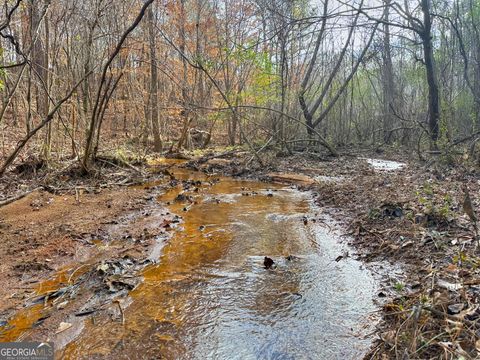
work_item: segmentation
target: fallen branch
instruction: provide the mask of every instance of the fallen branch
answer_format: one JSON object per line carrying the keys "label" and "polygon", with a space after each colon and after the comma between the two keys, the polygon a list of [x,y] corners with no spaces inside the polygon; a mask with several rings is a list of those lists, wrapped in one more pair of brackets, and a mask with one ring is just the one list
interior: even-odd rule
{"label": "fallen branch", "polygon": [[124,311],[121,305],[120,300],[116,299],[117,300],[112,301],[117,304],[120,311],[121,316],[122,320],[122,325],[125,325],[125,316]]}
{"label": "fallen branch", "polygon": [[218,158],[222,158],[227,156],[235,154],[238,150],[231,150],[218,154],[206,155],[195,161],[200,164],[201,164],[206,162],[212,159]]}
{"label": "fallen branch", "polygon": [[[96,160],[110,165],[123,170],[125,166],[126,167],[129,168],[134,171],[140,174],[141,175],[145,175],[145,173],[141,170],[132,165],[126,161],[122,160],[123,159],[116,158],[110,159],[106,157],[102,157],[96,156]],[[120,164],[124,166],[124,167],[115,164],[115,162],[119,162]]]}
{"label": "fallen branch", "polygon": [[43,189],[43,187],[38,187],[34,189],[11,198],[1,201],[0,202],[0,207],[2,207],[19,200],[27,196],[32,193],[37,191]]}

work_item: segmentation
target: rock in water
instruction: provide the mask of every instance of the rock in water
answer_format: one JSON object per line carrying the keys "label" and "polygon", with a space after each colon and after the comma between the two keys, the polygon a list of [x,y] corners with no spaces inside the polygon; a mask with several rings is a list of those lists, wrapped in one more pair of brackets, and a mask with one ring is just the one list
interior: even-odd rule
{"label": "rock in water", "polygon": [[273,261],[274,260],[268,257],[265,257],[264,260],[264,265],[265,269],[269,269],[273,267],[272,266],[276,263]]}

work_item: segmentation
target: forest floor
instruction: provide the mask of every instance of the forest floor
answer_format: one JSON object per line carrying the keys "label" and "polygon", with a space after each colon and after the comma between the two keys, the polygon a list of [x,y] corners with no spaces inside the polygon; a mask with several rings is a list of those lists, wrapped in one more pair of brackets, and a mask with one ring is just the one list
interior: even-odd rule
{"label": "forest floor", "polygon": [[[346,239],[357,254],[350,254],[366,261],[384,261],[401,267],[404,278],[386,280],[378,296],[384,305],[382,309],[383,319],[379,326],[375,344],[367,358],[381,359],[396,358],[436,358],[443,354],[475,358],[480,350],[480,311],[478,298],[480,294],[479,254],[473,225],[463,210],[464,193],[462,185],[468,185],[474,209],[480,206],[480,176],[475,168],[464,164],[453,167],[436,162],[427,167],[394,153],[378,154],[369,151],[333,158],[304,155],[277,157],[273,154],[262,154],[266,163],[261,167],[253,159],[246,168],[243,164],[252,157],[243,151],[216,151],[193,156],[186,166],[214,175],[228,175],[290,183],[311,192],[316,202],[345,227]],[[53,174],[33,164],[18,168],[0,183],[4,199],[13,199],[41,187],[16,201],[0,208],[0,255],[2,259],[0,266],[0,327],[26,304],[44,301],[55,301],[54,311],[36,313],[28,325],[23,318],[16,321],[24,327],[34,326],[35,332],[46,335],[62,330],[61,320],[68,313],[84,315],[108,302],[112,305],[118,295],[134,287],[139,280],[133,274],[149,263],[158,246],[158,239],[168,237],[169,232],[181,219],[169,213],[154,201],[156,195],[170,185],[168,179],[160,185],[154,181],[168,177],[168,165],[149,171],[147,164],[124,168],[118,165],[104,162],[105,168],[95,176],[83,177],[65,168]],[[368,157],[400,161],[404,166],[387,169],[384,164],[369,164]],[[79,307],[79,301],[68,302],[63,294],[72,292],[89,303],[88,307]],[[82,289],[76,288],[80,276],[83,282]],[[77,263],[89,264],[83,268],[74,268]],[[96,300],[91,300],[93,292],[100,294]],[[56,280],[44,281],[56,273]],[[154,182],[151,186],[136,185]]]}

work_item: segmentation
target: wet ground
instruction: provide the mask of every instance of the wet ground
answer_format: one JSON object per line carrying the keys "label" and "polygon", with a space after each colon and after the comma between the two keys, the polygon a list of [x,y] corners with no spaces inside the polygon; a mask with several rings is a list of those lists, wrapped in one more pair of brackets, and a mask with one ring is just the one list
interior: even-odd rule
{"label": "wet ground", "polygon": [[[37,191],[22,199],[0,209],[0,266],[0,322],[6,320],[12,312],[22,308],[29,298],[34,298],[36,293],[40,293],[49,289],[52,285],[42,286],[43,280],[56,273],[60,279],[62,270],[82,263],[100,254],[118,253],[134,245],[129,239],[123,239],[127,234],[123,231],[112,231],[115,226],[128,222],[128,218],[141,218],[142,214],[150,208],[145,198],[145,192],[131,188],[118,189],[78,190],[77,194],[54,195],[45,191]],[[119,247],[112,246],[111,240],[122,240],[127,240],[122,242]],[[130,223],[130,233],[134,236],[138,235],[134,225]]]}
{"label": "wet ground", "polygon": [[[155,262],[142,270],[143,280],[128,296],[115,300],[116,304],[109,312],[97,312],[81,318],[66,314],[63,320],[69,327],[48,336],[60,346],[56,355],[66,359],[91,358],[242,359],[356,359],[365,354],[371,343],[367,335],[373,331],[375,306],[373,301],[378,291],[374,275],[359,262],[349,257],[333,221],[314,205],[310,192],[302,192],[288,186],[261,182],[207,177],[199,173],[178,169],[170,171],[176,185],[165,192],[160,191],[157,200],[158,207],[165,205],[171,213],[181,214],[183,221],[170,237],[157,237],[158,244],[150,255]],[[22,333],[11,323],[0,332],[2,338],[23,337]],[[16,319],[29,316],[29,311],[37,312],[33,306],[17,313]],[[264,267],[264,256],[272,258],[276,264],[269,270]],[[161,183],[146,185],[153,189]],[[150,221],[159,226],[155,217]],[[91,301],[81,297],[76,301]]]}

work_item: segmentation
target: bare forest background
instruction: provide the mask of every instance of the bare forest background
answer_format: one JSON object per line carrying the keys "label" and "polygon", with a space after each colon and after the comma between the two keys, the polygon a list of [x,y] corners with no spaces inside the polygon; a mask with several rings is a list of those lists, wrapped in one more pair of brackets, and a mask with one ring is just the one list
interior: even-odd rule
{"label": "bare forest background", "polygon": [[126,0],[5,0],[2,5],[0,28],[0,79],[1,93],[0,116],[0,176],[13,164],[34,157],[46,162],[67,158],[75,159],[87,172],[101,152],[113,152],[120,156],[131,147],[142,153],[199,149],[213,145],[230,146],[243,145],[256,154],[264,147],[273,147],[285,154],[301,151],[325,151],[334,156],[350,147],[394,145],[409,149],[421,158],[430,153],[448,154],[462,148],[466,156],[476,157],[475,142],[480,135],[480,0],[339,1],[275,0]]}

